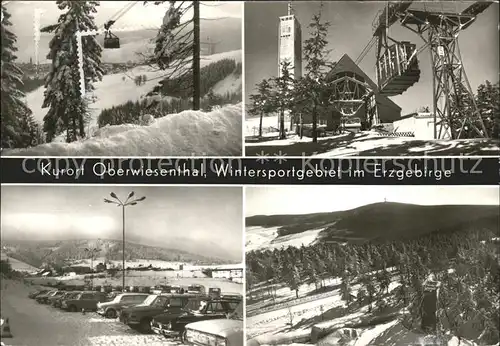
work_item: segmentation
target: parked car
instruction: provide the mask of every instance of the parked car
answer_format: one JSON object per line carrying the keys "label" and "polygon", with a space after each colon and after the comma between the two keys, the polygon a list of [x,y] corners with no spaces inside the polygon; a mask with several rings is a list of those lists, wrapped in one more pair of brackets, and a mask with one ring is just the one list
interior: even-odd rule
{"label": "parked car", "polygon": [[63,300],[61,304],[61,308],[68,311],[74,312],[83,310],[88,311],[97,311],[97,303],[107,301],[106,293],[101,292],[89,291],[85,291],[78,294],[75,298]]}
{"label": "parked car", "polygon": [[97,311],[99,314],[108,318],[117,318],[120,312],[124,308],[134,306],[142,303],[150,295],[143,293],[124,293],[116,296],[113,300],[107,302],[97,303]]}
{"label": "parked car", "polygon": [[62,297],[66,292],[67,291],[58,290],[60,291],[55,292],[52,296],[48,297],[45,299],[45,303],[49,305],[53,305],[53,302]]}
{"label": "parked car", "polygon": [[77,297],[81,292],[77,291],[67,291],[62,295],[51,301],[51,304],[53,307],[60,308],[63,300],[73,299]]}
{"label": "parked car", "polygon": [[39,295],[47,293],[50,290],[44,289],[43,290],[39,290],[29,293],[28,297],[31,299],[34,299]]}
{"label": "parked car", "polygon": [[107,297],[108,301],[112,301],[115,297],[123,293],[124,292],[118,291],[113,291],[109,293],[108,292]]}
{"label": "parked car", "polygon": [[180,310],[189,306],[193,308],[197,308],[205,298],[198,295],[167,293],[168,294],[151,295],[141,304],[135,306],[123,309],[120,315],[120,321],[130,326],[131,328],[140,330],[142,332],[151,332],[151,322],[153,317],[165,312]]}
{"label": "parked car", "polygon": [[168,317],[168,314],[162,314],[154,317],[151,323],[152,330],[167,337],[175,337],[179,336],[183,337],[186,325],[195,322],[213,319],[222,319],[226,318],[236,310],[242,303],[242,299],[215,298],[217,299],[208,299],[202,303],[197,311],[193,310],[188,310],[177,316]]}
{"label": "parked car", "polygon": [[237,346],[244,346],[243,323],[243,303],[241,302],[233,313],[226,319],[215,319],[196,322],[186,325],[185,330],[181,338],[184,343],[192,345],[210,346],[214,345]]}
{"label": "parked car", "polygon": [[202,285],[196,284],[192,284],[194,285],[189,285],[187,288],[187,293],[195,294],[206,295],[206,290],[204,286]]}
{"label": "parked car", "polygon": [[150,289],[151,294],[174,293],[178,293],[180,289],[180,286],[164,285],[155,285],[157,286],[152,286]]}
{"label": "parked car", "polygon": [[219,298],[221,295],[221,288],[211,287],[208,292],[209,297],[214,298]]}
{"label": "parked car", "polygon": [[59,290],[51,290],[43,294],[38,295],[35,299],[38,303],[46,304],[48,298],[54,295]]}

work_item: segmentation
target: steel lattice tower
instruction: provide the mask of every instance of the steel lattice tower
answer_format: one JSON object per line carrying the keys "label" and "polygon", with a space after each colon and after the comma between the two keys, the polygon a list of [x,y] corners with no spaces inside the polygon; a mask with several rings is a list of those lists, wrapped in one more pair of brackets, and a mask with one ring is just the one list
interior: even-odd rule
{"label": "steel lattice tower", "polygon": [[[381,47],[387,44],[387,29],[399,19],[401,25],[417,34],[424,42],[424,46],[418,49],[417,54],[405,63],[409,66],[416,55],[428,47],[431,55],[431,66],[433,78],[434,139],[488,138],[489,135],[475,100],[474,94],[465,72],[458,42],[459,34],[473,23],[479,14],[485,11],[493,2],[487,1],[476,2],[460,13],[432,10],[422,9],[410,9],[411,1],[391,2],[376,20],[374,35],[378,37],[377,44],[377,60],[381,55]],[[385,92],[391,96],[400,94],[415,82],[409,75],[405,81],[402,77],[405,73],[399,74],[400,81],[395,86],[395,90],[388,90]]]}
{"label": "steel lattice tower", "polygon": [[403,26],[418,34],[430,49],[433,78],[433,103],[435,122],[435,139],[488,138],[488,133],[476,103],[475,98],[464,68],[458,42],[460,32],[468,27],[474,21],[478,15],[491,5],[491,2],[476,2],[461,13],[450,13],[418,11],[407,10],[402,16],[401,21]]}

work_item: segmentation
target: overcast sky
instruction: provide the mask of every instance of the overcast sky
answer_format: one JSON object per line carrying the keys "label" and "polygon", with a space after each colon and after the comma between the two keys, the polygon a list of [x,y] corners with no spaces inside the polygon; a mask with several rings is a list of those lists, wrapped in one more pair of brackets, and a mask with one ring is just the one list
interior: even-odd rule
{"label": "overcast sky", "polygon": [[[13,32],[19,36],[28,36],[33,35],[33,23],[32,19],[35,10],[40,9],[44,11],[40,19],[41,27],[50,24],[56,23],[61,12],[58,8],[55,1],[12,1],[5,6],[12,16],[13,28]],[[168,1],[161,5],[155,5],[151,2],[143,6],[143,1],[138,1],[136,5],[120,18],[114,25],[114,29],[121,29],[125,28],[130,29],[159,28],[162,22],[164,16],[169,6]],[[200,8],[200,17],[211,19],[225,17],[242,18],[242,4],[239,2],[202,2]],[[97,12],[94,17],[96,23],[99,27],[112,18],[122,9],[129,5],[131,1],[100,1],[100,6],[97,7]],[[185,16],[192,16],[192,12],[187,12]]]}
{"label": "overcast sky", "polygon": [[112,190],[121,198],[125,198],[131,190],[135,191],[137,197],[146,196],[146,200],[126,209],[126,232],[130,235],[148,240],[150,245],[168,247],[170,237],[182,237],[189,241],[206,243],[216,240],[216,244],[225,249],[240,251],[242,242],[242,193],[240,187],[129,187],[91,186],[1,186],[1,236],[36,240],[95,239],[99,238],[120,240],[122,236],[122,221],[121,208],[102,202]]}
{"label": "overcast sky", "polygon": [[424,205],[499,205],[499,186],[474,187],[466,186],[289,186],[270,186],[268,187],[246,187],[245,196],[245,216],[287,214],[303,214],[319,212],[330,212],[353,209],[364,205],[386,201]]}
{"label": "overcast sky", "polygon": [[[278,17],[287,14],[287,2],[259,2],[245,2],[245,73],[246,103],[249,95],[255,92],[255,84],[266,78],[276,76],[278,69]],[[373,1],[324,1],[323,19],[331,23],[328,36],[331,61],[337,61],[346,53],[355,61],[372,37],[372,23],[378,11],[383,8],[384,3]],[[479,19],[462,33],[459,40],[465,68],[473,89],[486,80],[498,81],[499,53],[498,49],[499,35],[498,29],[499,13],[499,5],[495,3],[477,18]],[[419,82],[402,95],[392,98],[402,109],[402,115],[409,113],[422,106],[432,106],[432,79],[429,50],[425,50],[419,57],[422,74]],[[319,8],[319,2],[294,2],[293,4],[297,18],[301,24],[303,41],[308,38],[309,32],[308,25],[312,16]],[[397,40],[407,40],[420,46],[424,43],[420,37],[396,23],[390,30],[390,36]],[[376,82],[375,73],[375,50],[373,47],[360,64],[361,69]],[[455,10],[461,11],[471,3],[447,1],[433,3],[438,9]],[[411,6],[424,6],[420,3]]]}

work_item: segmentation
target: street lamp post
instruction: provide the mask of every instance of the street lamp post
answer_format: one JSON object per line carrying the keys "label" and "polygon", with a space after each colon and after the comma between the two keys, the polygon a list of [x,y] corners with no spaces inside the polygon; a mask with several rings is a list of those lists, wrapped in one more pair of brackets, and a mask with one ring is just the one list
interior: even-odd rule
{"label": "street lamp post", "polygon": [[136,205],[147,198],[143,196],[139,198],[133,199],[134,195],[135,195],[133,191],[129,193],[127,198],[123,203],[114,192],[111,192],[110,195],[113,199],[104,199],[104,202],[107,203],[115,204],[119,207],[122,207],[122,254],[123,252],[122,261],[122,291],[126,290],[125,289],[125,207],[130,206]]}

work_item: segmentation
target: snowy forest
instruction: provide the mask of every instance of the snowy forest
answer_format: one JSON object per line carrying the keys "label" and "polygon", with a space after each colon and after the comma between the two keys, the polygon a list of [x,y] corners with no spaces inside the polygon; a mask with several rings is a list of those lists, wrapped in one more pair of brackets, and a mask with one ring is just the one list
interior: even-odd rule
{"label": "snowy forest", "polygon": [[[334,277],[339,278],[340,297],[345,303],[344,316],[368,304],[369,315],[397,313],[403,324],[407,329],[420,330],[422,323],[422,299],[428,285],[439,283],[435,328],[429,332],[441,335],[449,334],[478,342],[483,345],[490,345],[499,342],[499,329],[500,321],[499,300],[500,274],[498,229],[472,227],[460,231],[432,233],[408,240],[352,244],[332,243],[317,243],[311,246],[293,247],[261,251],[253,251],[246,254],[247,270],[246,274],[247,296],[247,305],[269,297],[271,306],[277,288],[286,287],[295,292],[295,299],[304,298],[299,295],[299,287],[304,284],[315,284],[317,289],[307,295],[321,294],[333,288],[324,282]],[[391,283],[396,283],[396,287],[390,290]]]}
{"label": "snowy forest", "polygon": [[16,36],[8,29],[11,26],[10,15],[2,3],[1,8],[2,15],[1,30],[1,92],[0,96],[1,108],[1,123],[0,127],[1,145],[2,148],[16,147],[25,147],[36,146],[44,141],[44,137],[43,130],[33,117],[31,111],[23,100],[26,95],[22,92],[23,78],[22,70],[16,64]]}
{"label": "snowy forest", "polygon": [[[99,30],[94,18],[99,9],[100,1],[55,1],[60,12],[57,22],[40,28],[41,34],[51,35],[49,54],[45,57],[51,64],[36,65],[36,77],[34,73],[35,65],[31,59],[30,63],[17,63],[17,38],[13,31],[8,6],[2,4],[1,41],[1,78],[1,149],[27,148],[56,141],[69,143],[90,138],[96,130],[95,126],[130,124],[141,124],[142,116],[162,117],[168,114],[185,110],[197,110],[210,111],[213,107],[241,102],[241,92],[231,91],[214,94],[212,88],[230,74],[241,75],[241,63],[226,59],[200,67],[200,37],[195,38],[197,16],[181,21],[184,15],[195,6],[194,2],[175,3],[166,1],[144,2],[143,6],[168,5],[163,23],[158,31],[152,35],[153,50],[142,56],[143,62],[127,68],[153,67],[162,73],[161,78],[155,78],[146,96],[137,102],[136,99],[109,107],[97,107],[96,84],[102,82],[104,76],[116,70],[113,65],[103,61],[103,47],[96,35],[82,35],[78,44],[77,32],[90,32]],[[40,87],[44,88],[42,108],[45,112],[42,121],[34,116],[28,104],[27,95]],[[146,75],[135,78],[136,86],[143,86],[147,80]],[[157,99],[160,92],[160,101],[149,102],[149,98]],[[187,86],[181,91],[175,89],[180,85]],[[123,80],[130,78],[125,70]],[[118,67],[122,71],[124,63],[120,63]]]}

